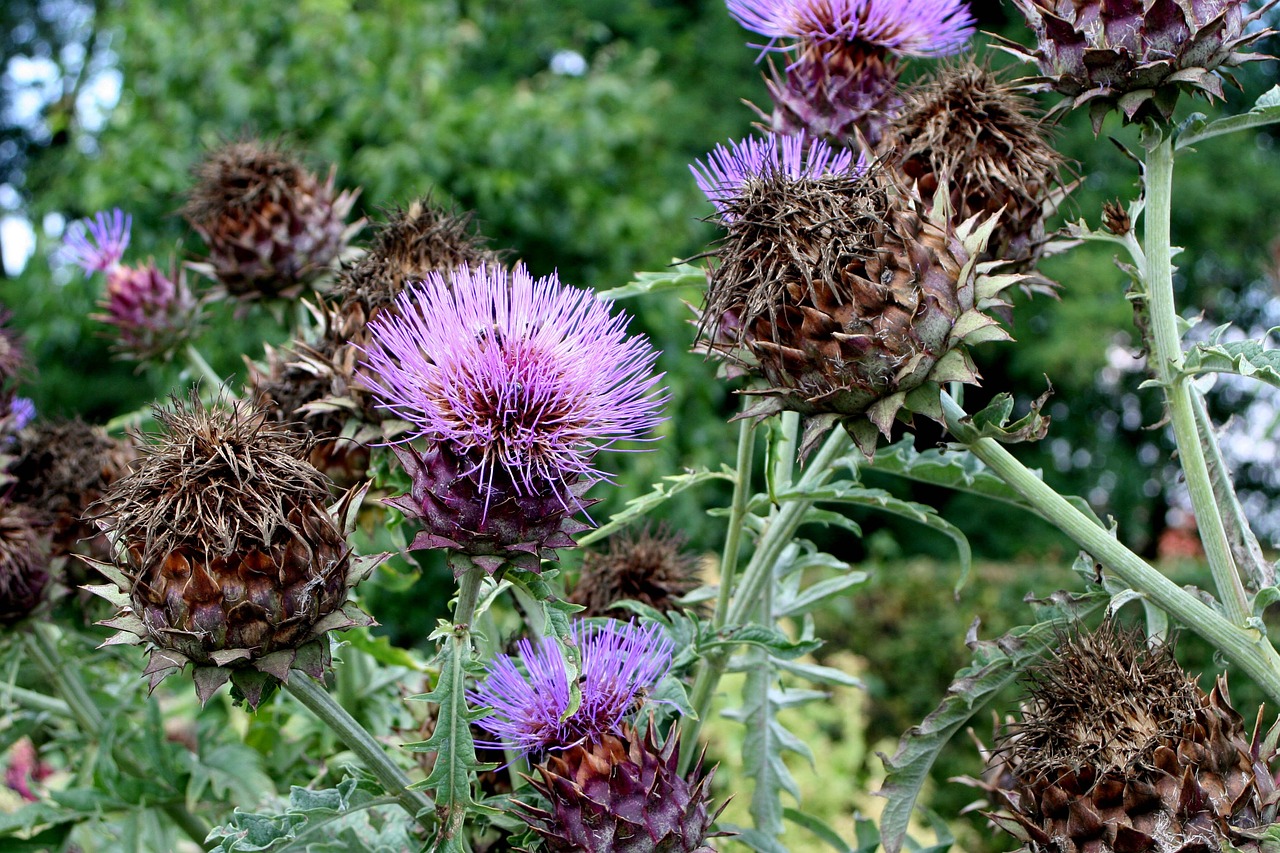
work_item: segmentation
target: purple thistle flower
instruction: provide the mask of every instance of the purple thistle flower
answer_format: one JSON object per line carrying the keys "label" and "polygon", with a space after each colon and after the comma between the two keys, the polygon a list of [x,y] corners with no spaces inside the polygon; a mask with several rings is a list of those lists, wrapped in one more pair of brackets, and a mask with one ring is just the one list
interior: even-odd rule
{"label": "purple thistle flower", "polygon": [[132,218],[117,208],[110,212],[100,211],[91,218],[79,220],[71,224],[64,239],[64,256],[79,267],[88,275],[98,272],[105,272],[118,265],[129,243]]}
{"label": "purple thistle flower", "polygon": [[[964,0],[727,0],[728,11],[745,27],[773,39],[798,39],[805,47],[832,48],[842,43],[860,42],[868,48],[879,48],[900,56],[944,56],[963,50],[975,30],[975,21]],[[783,45],[779,50],[788,50],[793,45]]]}
{"label": "purple thistle flower", "polygon": [[25,397],[14,397],[10,403],[7,417],[9,422],[8,427],[9,431],[18,432],[27,426],[36,417],[36,408],[33,400]]}
{"label": "purple thistle flower", "polygon": [[522,674],[510,655],[499,655],[487,665],[488,676],[467,694],[471,704],[491,707],[493,712],[476,723],[498,739],[480,745],[514,749],[525,755],[561,750],[582,743],[596,743],[604,734],[619,734],[625,717],[635,709],[636,699],[663,679],[671,666],[674,645],[655,623],[646,627],[614,621],[597,627],[578,620],[571,628],[573,640],[581,651],[580,705],[569,718],[561,720],[570,705],[570,686],[562,654],[553,638],[544,639],[536,648],[526,639],[518,642],[518,656],[527,674]]}
{"label": "purple thistle flower", "polygon": [[577,480],[592,483],[608,477],[592,464],[597,451],[624,440],[641,439],[663,419],[658,411],[666,396],[656,387],[662,375],[651,372],[658,354],[642,337],[626,335],[626,315],[610,315],[608,306],[591,292],[562,285],[554,274],[534,280],[522,265],[513,271],[485,266],[455,268],[447,278],[436,272],[398,297],[394,310],[383,313],[370,324],[366,379],[382,407],[414,426],[417,436],[445,444],[470,464],[487,496],[499,470],[521,495],[538,495],[552,488],[575,510],[581,504],[568,490]]}
{"label": "purple thistle flower", "polygon": [[706,159],[690,166],[699,187],[721,214],[725,212],[728,200],[740,194],[742,187],[748,180],[780,175],[796,180],[815,179],[827,175],[866,170],[865,157],[860,155],[855,163],[852,151],[834,149],[823,140],[814,140],[802,135],[788,136],[770,134],[767,138],[748,137],[739,142],[731,142],[729,148],[719,144]]}
{"label": "purple thistle flower", "polygon": [[106,291],[100,305],[107,313],[92,315],[96,319],[116,327],[121,350],[131,357],[142,359],[167,356],[192,334],[198,306],[186,282],[185,274],[181,271],[167,275],[152,261],[138,268],[116,264],[108,273]]}

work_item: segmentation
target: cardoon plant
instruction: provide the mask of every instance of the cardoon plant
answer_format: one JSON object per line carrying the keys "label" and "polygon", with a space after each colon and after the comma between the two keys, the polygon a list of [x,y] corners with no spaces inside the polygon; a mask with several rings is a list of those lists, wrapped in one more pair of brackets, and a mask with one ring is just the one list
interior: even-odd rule
{"label": "cardoon plant", "polygon": [[841,145],[853,145],[858,134],[873,148],[879,144],[885,128],[902,106],[897,87],[901,63],[907,57],[945,56],[963,50],[974,30],[974,20],[963,0],[727,0],[729,11],[745,27],[771,39],[768,48],[782,52],[787,62],[785,73],[775,72],[767,84],[775,105],[769,127],[779,134],[805,134]]}
{"label": "cardoon plant", "polygon": [[664,398],[652,369],[658,354],[642,338],[626,335],[626,316],[612,313],[594,294],[562,285],[555,275],[534,279],[526,269],[463,266],[446,276],[436,272],[398,298],[394,309],[370,323],[372,341],[367,349],[367,384],[387,411],[411,425],[412,436],[425,446],[398,445],[395,452],[414,481],[411,493],[390,503],[423,524],[413,548],[446,548],[457,557],[458,573],[473,563],[491,573],[508,564],[538,572],[540,559],[572,544],[569,535],[586,528],[571,516],[586,508],[585,491],[608,476],[595,462],[596,453],[620,442],[647,438],[659,421]]}

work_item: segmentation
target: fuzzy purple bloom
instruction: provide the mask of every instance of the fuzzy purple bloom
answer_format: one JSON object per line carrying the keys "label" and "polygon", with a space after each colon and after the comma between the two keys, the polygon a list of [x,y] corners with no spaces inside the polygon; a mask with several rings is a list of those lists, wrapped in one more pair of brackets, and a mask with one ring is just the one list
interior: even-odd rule
{"label": "fuzzy purple bloom", "polygon": [[116,327],[121,349],[130,356],[142,359],[162,356],[169,353],[192,334],[198,306],[181,271],[167,275],[152,261],[139,268],[117,265],[108,272],[106,293],[100,305],[106,312],[93,317]]}
{"label": "fuzzy purple bloom", "polygon": [[[940,56],[953,54],[965,48],[975,29],[975,20],[964,0],[727,0],[728,11],[745,27],[773,39],[792,39],[821,48],[856,42],[900,56]],[[787,50],[793,45],[785,45],[776,49]]]}
{"label": "fuzzy purple bloom", "polygon": [[88,275],[98,272],[105,272],[118,265],[129,243],[132,218],[117,208],[108,213],[100,210],[94,217],[76,221],[70,226],[64,239],[64,252],[67,259],[78,266]]}
{"label": "fuzzy purple bloom", "polygon": [[366,350],[366,379],[382,407],[413,425],[417,437],[449,445],[451,452],[471,461],[483,493],[496,480],[508,480],[521,495],[538,495],[553,487],[576,510],[580,504],[568,492],[577,481],[592,483],[608,477],[593,465],[596,452],[624,440],[643,439],[662,419],[659,410],[665,399],[653,369],[658,354],[642,337],[626,335],[626,315],[610,315],[608,306],[591,292],[562,285],[555,275],[534,279],[522,265],[510,272],[498,267],[459,267],[446,276],[436,272],[399,296],[392,311],[384,312],[368,326],[373,340]]}
{"label": "fuzzy purple bloom", "polygon": [[497,738],[480,745],[514,749],[525,755],[538,755],[584,743],[596,743],[604,734],[620,734],[623,721],[635,708],[637,698],[661,681],[670,669],[674,646],[656,623],[643,628],[635,623],[610,622],[601,626],[589,626],[580,620],[572,625],[572,637],[581,652],[581,673],[578,680],[582,702],[574,713],[562,721],[570,701],[570,687],[563,657],[553,638],[544,639],[536,648],[526,639],[518,643],[518,656],[527,674],[522,674],[510,655],[499,655],[487,665],[488,676],[467,694],[472,705],[492,707],[493,712],[476,723]]}
{"label": "fuzzy purple bloom", "polygon": [[16,432],[26,427],[36,417],[36,408],[33,400],[25,397],[14,397],[9,406],[8,418],[10,431]]}
{"label": "fuzzy purple bloom", "polygon": [[744,184],[749,180],[781,175],[795,180],[814,179],[831,174],[840,174],[855,170],[860,172],[866,169],[865,157],[860,155],[856,163],[852,151],[834,149],[823,140],[813,140],[802,135],[788,136],[770,134],[767,138],[749,137],[739,142],[731,142],[729,148],[719,144],[706,159],[690,166],[699,187],[720,213],[724,213],[729,200],[739,195]]}

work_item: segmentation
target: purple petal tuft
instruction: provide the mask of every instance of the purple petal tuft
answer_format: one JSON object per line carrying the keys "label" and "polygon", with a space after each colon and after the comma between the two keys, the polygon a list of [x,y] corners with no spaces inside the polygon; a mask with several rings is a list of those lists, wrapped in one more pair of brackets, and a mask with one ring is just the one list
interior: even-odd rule
{"label": "purple petal tuft", "polygon": [[64,239],[63,253],[67,260],[79,266],[88,275],[98,272],[105,272],[118,265],[129,243],[132,218],[117,208],[108,213],[102,210],[91,217],[71,223]]}
{"label": "purple petal tuft", "polygon": [[775,39],[794,39],[816,45],[859,42],[902,56],[942,56],[956,53],[965,48],[975,29],[975,20],[964,0],[727,0],[728,10],[744,27]]}
{"label": "purple petal tuft", "polygon": [[865,170],[865,157],[861,154],[856,162],[852,151],[834,149],[824,141],[800,136],[781,136],[772,134],[765,138],[748,137],[739,142],[731,142],[729,148],[718,144],[705,161],[699,161],[690,166],[699,187],[710,201],[723,213],[728,200],[738,195],[744,183],[752,178],[761,179],[776,175],[783,175],[795,180],[819,178],[824,175]]}

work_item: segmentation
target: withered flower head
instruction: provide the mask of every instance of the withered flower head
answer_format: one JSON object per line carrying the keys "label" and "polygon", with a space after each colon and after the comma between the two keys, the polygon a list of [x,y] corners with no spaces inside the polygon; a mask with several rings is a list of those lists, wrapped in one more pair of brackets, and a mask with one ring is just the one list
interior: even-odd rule
{"label": "withered flower head", "polygon": [[726,234],[714,250],[700,332],[705,348],[726,358],[739,370],[760,376],[768,386],[746,390],[765,399],[748,413],[761,417],[786,409],[808,416],[802,448],[809,449],[832,424],[844,424],[867,455],[904,409],[940,419],[939,383],[950,381],[976,382],[979,377],[964,345],[1009,337],[984,310],[1002,304],[998,294],[1018,276],[987,276],[978,261],[997,219],[952,224],[940,208],[925,216],[922,203],[889,168],[878,165],[799,176],[771,167],[740,182],[738,193],[722,197],[719,221]]}
{"label": "withered flower head", "polygon": [[210,153],[195,169],[196,182],[183,209],[184,216],[205,242],[210,252],[208,263],[192,266],[216,279],[231,295],[243,298],[292,296],[328,269],[338,257],[361,222],[349,227],[345,222],[358,193],[349,191],[334,195],[334,169],[323,182],[279,146],[258,141],[228,143]]}
{"label": "withered flower head", "polygon": [[1228,69],[1269,56],[1242,52],[1247,46],[1273,31],[1260,28],[1249,34],[1247,30],[1273,3],[1267,2],[1249,16],[1242,0],[1013,0],[1037,38],[1037,46],[1031,49],[1001,38],[1004,50],[1037,66],[1042,74],[1030,81],[1034,91],[1056,92],[1065,96],[1053,112],[1088,106],[1095,135],[1109,111],[1120,109],[1126,121],[1140,122],[1149,118],[1165,124],[1170,121],[1179,95],[1185,92],[1212,98],[1223,98],[1223,77],[1235,82]]}
{"label": "withered flower head", "polygon": [[379,558],[355,558],[345,540],[363,491],[351,490],[328,511],[329,481],[306,460],[311,441],[267,420],[265,413],[246,402],[222,403],[207,409],[194,394],[154,413],[162,431],[141,449],[142,456],[129,475],[111,485],[99,505],[99,520],[116,544],[116,565],[95,564],[114,584],[93,589],[122,607],[117,617],[102,624],[121,630],[110,642],[148,642],[152,648],[147,674],[153,687],[165,677],[193,663],[197,690],[202,702],[230,678],[253,708],[268,689],[296,668],[318,679],[329,660],[328,631],[373,622],[347,601],[349,590],[369,573]]}
{"label": "withered flower head", "polygon": [[916,183],[922,199],[929,203],[941,187],[947,190],[955,221],[961,222],[977,214],[985,218],[1004,210],[979,261],[997,260],[1015,263],[1011,271],[1026,272],[1037,263],[1045,242],[1045,217],[1052,214],[1065,193],[1058,178],[1065,161],[1048,142],[1046,127],[1031,101],[1018,93],[989,69],[967,60],[945,64],[927,83],[906,93],[904,107],[886,137],[885,150],[897,158],[903,172]]}
{"label": "withered flower head", "polygon": [[100,499],[106,488],[125,474],[135,454],[130,442],[112,439],[104,429],[77,419],[37,420],[19,432],[14,452],[15,460],[10,469],[15,479],[12,495],[14,500],[28,507],[48,530],[52,556],[79,553],[104,559],[110,555],[110,545],[87,515],[88,508]]}
{"label": "withered flower head", "polygon": [[8,499],[0,500],[0,626],[9,626],[29,616],[41,602],[49,582],[49,558],[29,515],[24,508]]}
{"label": "withered flower head", "polygon": [[446,273],[461,266],[476,267],[497,265],[501,259],[499,253],[488,248],[486,239],[474,230],[472,213],[460,213],[444,208],[427,196],[414,200],[407,208],[394,210],[389,219],[379,227],[366,254],[339,274],[333,293],[341,301],[344,311],[354,302],[362,308],[366,319],[373,319],[378,312],[391,306],[406,284],[424,280],[432,272]]}
{"label": "withered flower head", "polygon": [[664,525],[655,532],[646,527],[643,531],[617,535],[610,538],[608,552],[589,551],[585,554],[579,579],[569,600],[584,607],[583,616],[607,616],[626,619],[627,611],[613,606],[620,600],[638,601],[663,612],[678,609],[676,600],[696,588],[699,563],[697,555],[685,551],[686,536],[671,531]]}
{"label": "withered flower head", "polygon": [[1223,678],[1207,696],[1178,665],[1168,644],[1149,645],[1140,632],[1124,630],[1108,620],[1096,633],[1079,632],[1065,638],[1052,660],[1032,672],[1023,719],[1004,736],[983,786],[1008,810],[989,817],[1026,844],[1031,853],[1126,853],[1210,853],[1262,850],[1256,831],[1275,822],[1278,795],[1271,769],[1275,741],[1246,734],[1241,716],[1231,707]]}

